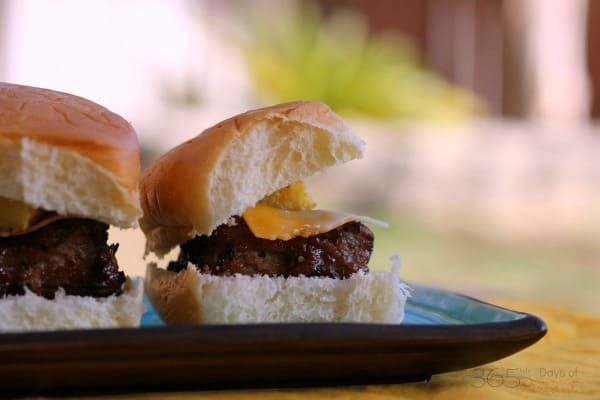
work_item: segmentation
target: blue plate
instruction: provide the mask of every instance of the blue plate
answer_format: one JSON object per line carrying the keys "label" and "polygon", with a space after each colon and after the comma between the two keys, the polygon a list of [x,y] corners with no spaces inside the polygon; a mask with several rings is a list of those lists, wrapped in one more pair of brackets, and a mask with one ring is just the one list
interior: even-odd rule
{"label": "blue plate", "polygon": [[527,317],[527,314],[513,311],[490,304],[459,294],[449,291],[410,284],[414,290],[406,305],[404,324],[444,325],[486,324],[486,323],[515,321]]}

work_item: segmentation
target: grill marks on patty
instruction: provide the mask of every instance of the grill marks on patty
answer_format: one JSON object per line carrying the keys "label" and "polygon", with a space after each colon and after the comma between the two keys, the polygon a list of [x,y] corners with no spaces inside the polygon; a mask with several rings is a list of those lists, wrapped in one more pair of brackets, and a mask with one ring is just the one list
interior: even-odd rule
{"label": "grill marks on patty", "polygon": [[105,297],[122,292],[122,286],[125,281],[125,274],[119,271],[115,254],[119,244],[107,245],[108,233],[108,225],[94,220],[73,218],[57,221],[29,234],[0,238],[0,297],[8,295],[20,295],[25,293],[25,287],[37,294],[52,300],[56,291],[61,287],[65,290],[66,294],[84,296]]}
{"label": "grill marks on patty", "polygon": [[170,263],[168,269],[175,272],[185,269],[189,262],[195,265],[200,271],[217,275],[232,275],[238,273],[246,275],[291,276],[318,276],[336,278],[346,278],[359,271],[368,272],[368,264],[373,248],[374,235],[370,229],[360,222],[350,222],[328,232],[306,238],[297,237],[287,241],[262,239],[254,236],[242,218],[235,216],[235,224],[224,224],[217,228],[211,236],[198,236],[180,246],[181,251],[178,260]]}

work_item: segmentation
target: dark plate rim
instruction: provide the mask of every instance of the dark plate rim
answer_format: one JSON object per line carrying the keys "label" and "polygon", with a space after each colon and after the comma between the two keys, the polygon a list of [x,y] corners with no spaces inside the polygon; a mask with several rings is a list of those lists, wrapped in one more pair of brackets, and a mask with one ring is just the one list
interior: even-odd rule
{"label": "dark plate rim", "polygon": [[371,383],[393,383],[424,380],[435,374],[473,367],[511,355],[538,341],[546,334],[547,328],[543,320],[534,315],[504,308],[453,292],[443,291],[481,304],[510,312],[514,320],[468,324],[404,324],[324,323],[150,326],[139,328],[100,329],[0,334],[0,386],[13,393],[100,393],[128,391],[276,387]]}

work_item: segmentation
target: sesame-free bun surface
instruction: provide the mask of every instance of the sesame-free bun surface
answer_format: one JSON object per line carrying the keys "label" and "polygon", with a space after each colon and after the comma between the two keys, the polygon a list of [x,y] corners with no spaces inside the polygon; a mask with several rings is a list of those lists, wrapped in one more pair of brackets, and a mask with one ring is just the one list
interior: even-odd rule
{"label": "sesame-free bun surface", "polygon": [[395,267],[389,272],[356,273],[346,279],[318,277],[249,276],[245,275],[219,276],[201,273],[192,265],[179,272],[164,270],[151,263],[146,270],[145,289],[152,306],[163,321],[169,324],[227,324],[305,322],[351,322],[399,324],[403,321],[405,304],[409,293],[409,287],[400,280],[399,267]]}
{"label": "sesame-free bun surface", "polygon": [[125,288],[122,294],[99,298],[87,296],[66,295],[62,289],[56,292],[54,299],[47,299],[28,290],[24,295],[13,295],[2,298],[0,302],[0,332],[48,331],[55,330],[101,328],[136,327],[140,325],[142,315],[145,309],[143,302],[143,284],[142,279],[138,278],[134,281],[128,278],[125,284]]}
{"label": "sesame-free bun surface", "polygon": [[143,215],[139,223],[147,238],[146,250],[162,256],[177,245],[197,235],[207,235],[233,215],[238,215],[267,195],[296,181],[307,178],[328,167],[343,163],[363,156],[364,142],[329,107],[321,103],[304,101],[282,104],[250,111],[230,118],[206,130],[194,138],[172,149],[149,167],[142,176],[140,186]]}
{"label": "sesame-free bun surface", "polygon": [[121,227],[133,226],[140,213],[137,188],[140,172],[139,148],[135,131],[130,124],[118,115],[95,103],[77,96],[50,90],[0,82],[0,176],[0,196],[24,202],[32,206],[68,215],[92,218]]}

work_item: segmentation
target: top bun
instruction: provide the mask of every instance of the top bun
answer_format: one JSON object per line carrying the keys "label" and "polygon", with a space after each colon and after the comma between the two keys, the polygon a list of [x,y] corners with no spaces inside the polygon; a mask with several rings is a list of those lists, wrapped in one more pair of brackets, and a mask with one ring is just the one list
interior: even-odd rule
{"label": "top bun", "polygon": [[226,222],[230,216],[238,215],[268,195],[290,184],[308,177],[328,167],[362,157],[365,143],[327,106],[321,103],[304,101],[282,104],[250,111],[228,119],[206,130],[194,138],[176,147],[164,155],[145,171],[140,184],[141,202],[144,213],[139,223],[147,238],[146,251],[162,256],[174,247],[198,235],[209,235],[218,226]]}
{"label": "top bun", "polygon": [[140,172],[139,148],[135,131],[127,121],[103,107],[86,99],[68,94],[49,90],[0,82],[0,186],[0,197],[21,201],[34,207],[56,212],[62,215],[86,217],[122,227],[134,226],[140,214],[137,188]]}

